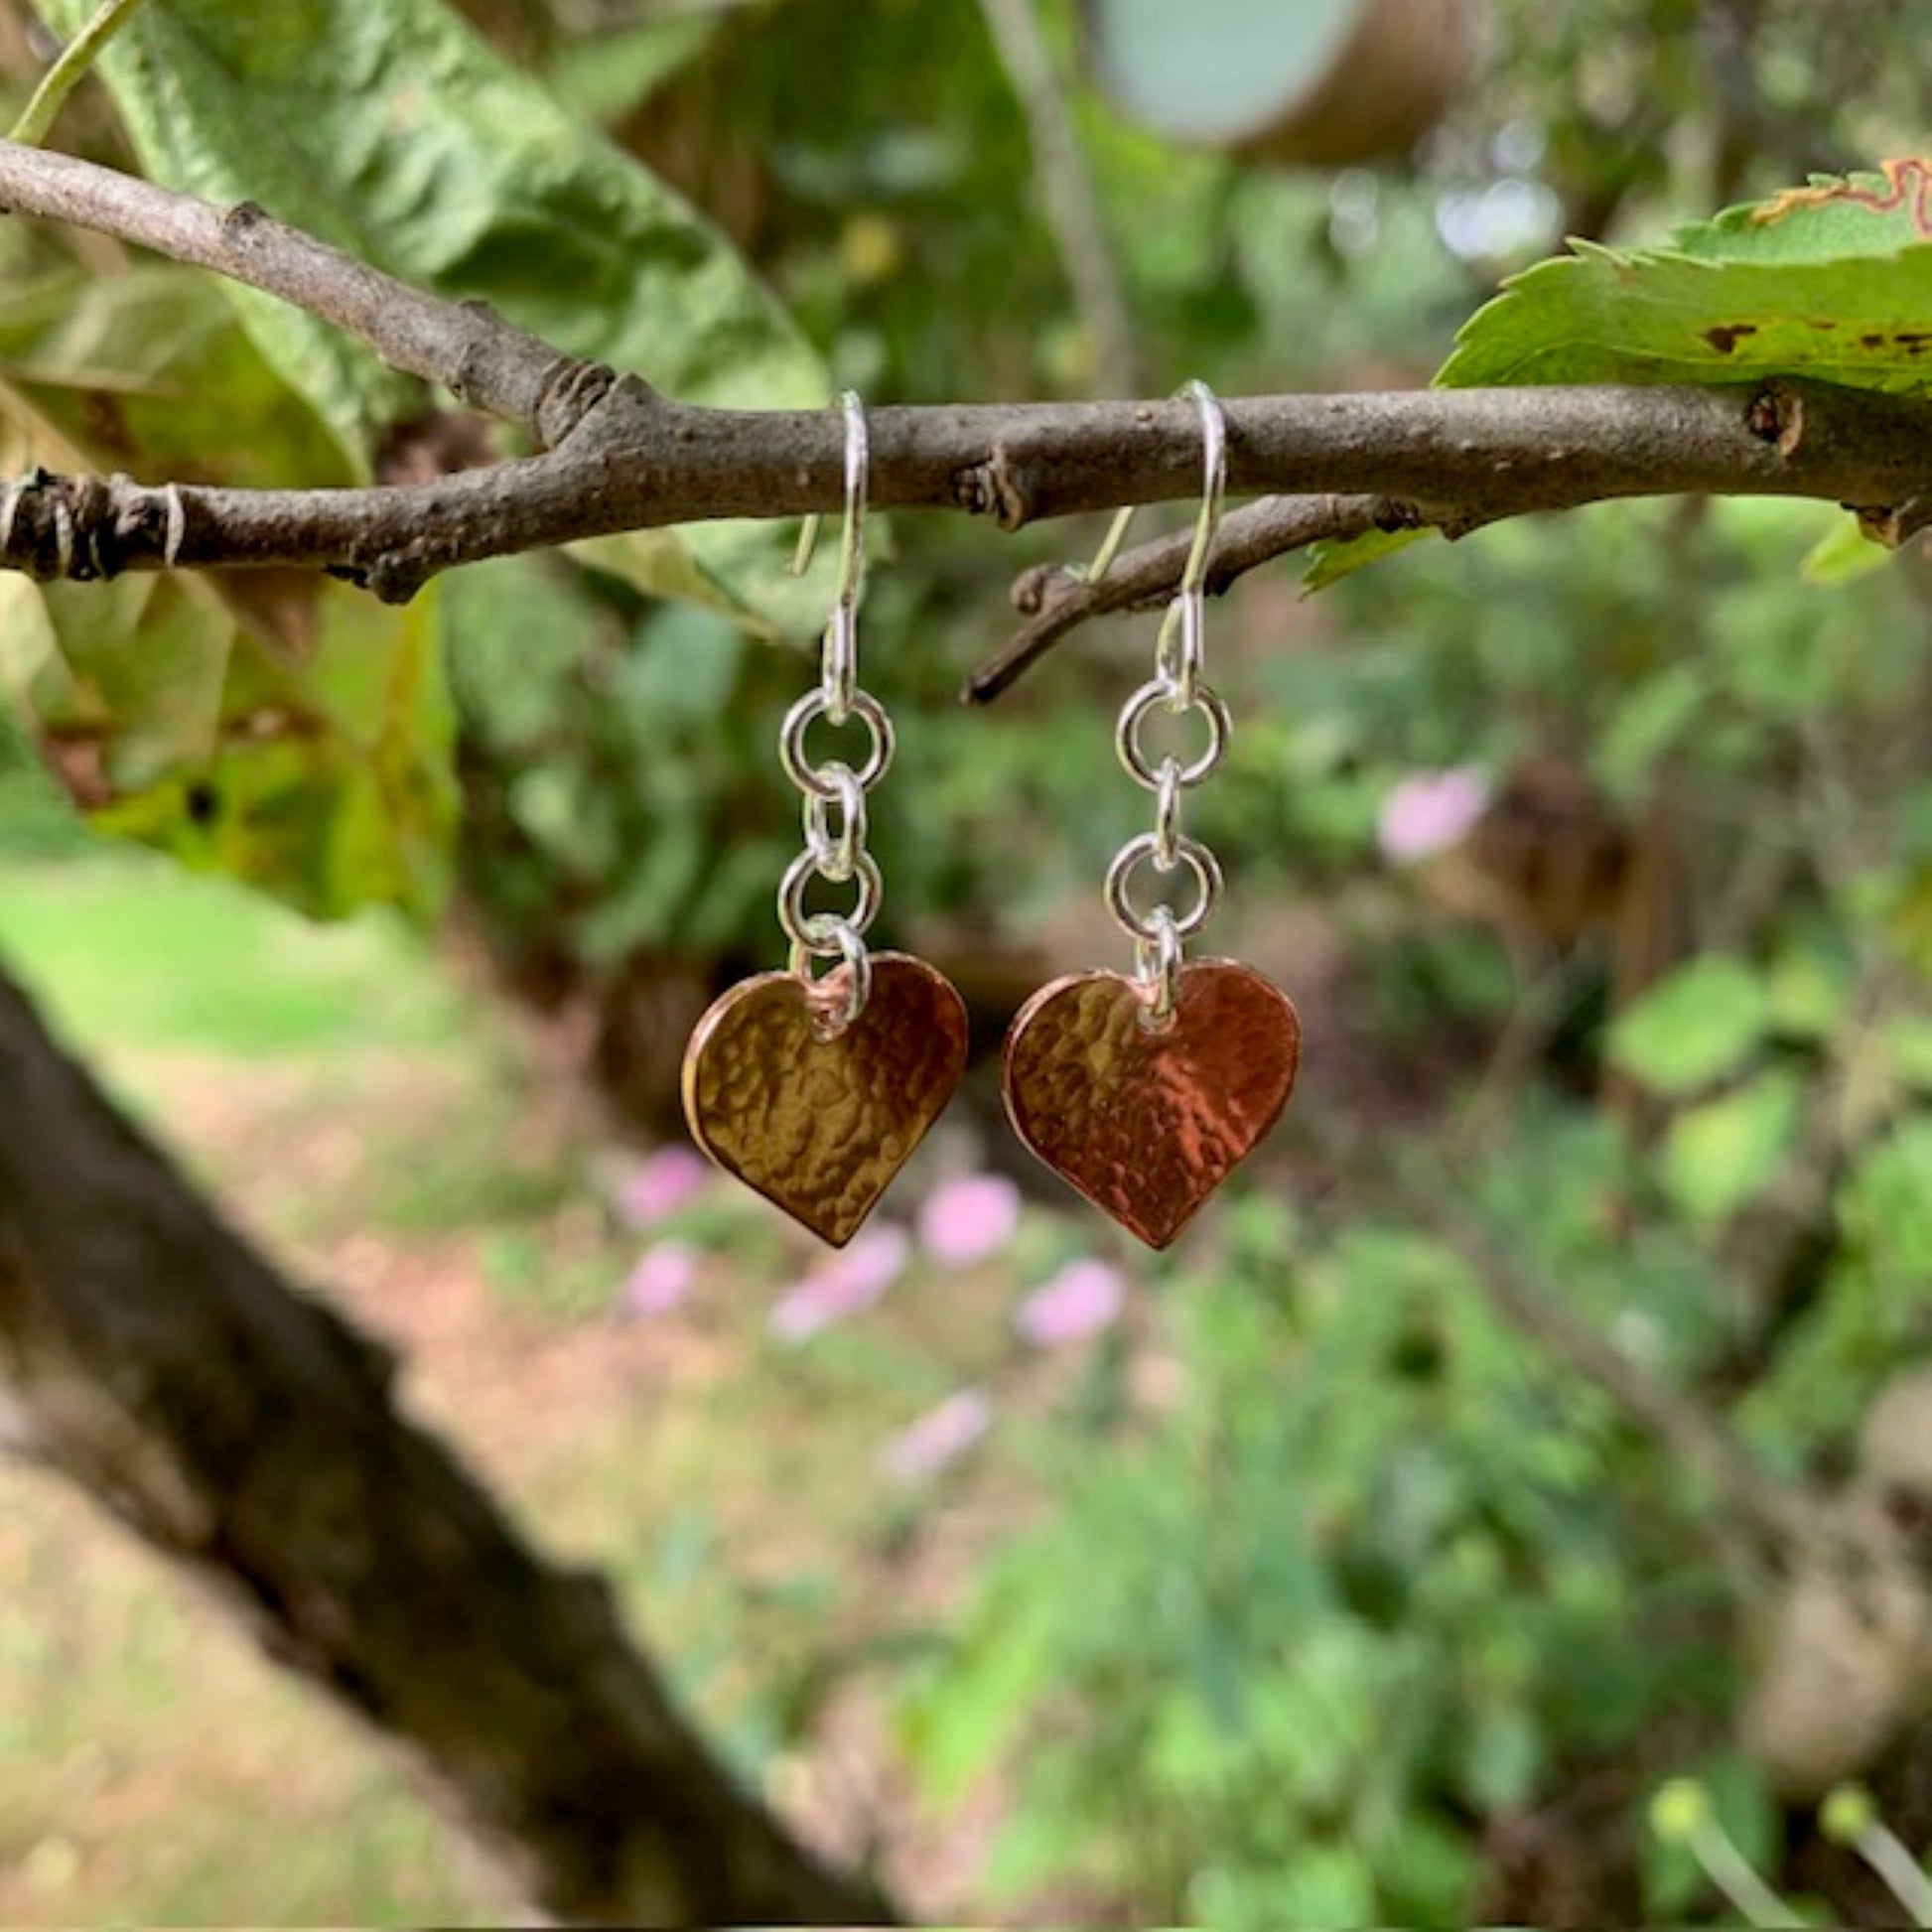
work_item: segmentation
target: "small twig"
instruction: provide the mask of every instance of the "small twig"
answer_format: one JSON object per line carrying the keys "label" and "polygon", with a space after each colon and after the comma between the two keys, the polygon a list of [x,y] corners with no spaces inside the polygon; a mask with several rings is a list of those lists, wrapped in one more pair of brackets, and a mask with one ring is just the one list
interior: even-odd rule
{"label": "small twig", "polygon": [[99,8],[62,52],[44,77],[6,138],[35,147],[45,140],[69,95],[112,39],[144,5],[146,0],[103,0]]}
{"label": "small twig", "polygon": [[1142,386],[1131,319],[1101,216],[1092,179],[1067,104],[1067,92],[1042,36],[1035,0],[980,0],[994,46],[1028,123],[1035,179],[1043,213],[1053,232],[1065,273],[1095,347],[1094,387],[1102,393],[1133,395]]}
{"label": "small twig", "polygon": [[[1104,549],[1088,575],[1055,565],[1026,573],[1014,586],[1013,603],[1029,619],[1001,651],[973,672],[962,689],[963,702],[986,705],[1003,694],[1040,657],[1074,629],[1100,616],[1154,607],[1167,601],[1178,585],[1192,537],[1184,531],[1141,545],[1117,558]],[[1235,579],[1260,565],[1323,539],[1352,537],[1371,529],[1405,527],[1425,520],[1414,507],[1372,495],[1268,496],[1229,513],[1223,520],[1209,558],[1206,589],[1220,595]]]}
{"label": "small twig", "polygon": [[[243,202],[225,209],[199,199],[61,153],[0,141],[0,207],[99,232],[264,291],[359,339],[392,367],[440,384],[480,409],[528,429],[545,443],[554,443],[572,430],[596,395],[579,395],[586,365],[536,337],[507,325],[482,304],[449,302],[414,288]],[[555,401],[575,405],[557,413]]]}

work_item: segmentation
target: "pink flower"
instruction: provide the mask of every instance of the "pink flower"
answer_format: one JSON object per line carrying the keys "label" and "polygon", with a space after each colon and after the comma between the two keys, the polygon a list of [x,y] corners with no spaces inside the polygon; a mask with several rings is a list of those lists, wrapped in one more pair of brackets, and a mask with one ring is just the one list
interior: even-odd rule
{"label": "pink flower", "polygon": [[888,1441],[882,1451],[882,1462],[890,1474],[902,1481],[912,1481],[939,1472],[970,1449],[990,1428],[994,1412],[988,1397],[976,1387],[955,1392]]}
{"label": "pink flower", "polygon": [[861,1232],[846,1249],[823,1262],[787,1292],[770,1312],[768,1330],[779,1339],[796,1345],[833,1323],[863,1311],[878,1302],[904,1270],[910,1255],[910,1240],[904,1230],[891,1225],[879,1225]]}
{"label": "pink flower", "polygon": [[668,1313],[681,1303],[697,1277],[700,1258],[696,1251],[684,1243],[666,1241],[646,1249],[630,1271],[619,1296],[618,1312],[625,1319],[642,1319]]}
{"label": "pink flower", "polygon": [[1125,1299],[1125,1286],[1119,1272],[1100,1260],[1085,1258],[1069,1263],[1018,1307],[1014,1324],[1022,1337],[1039,1347],[1061,1347],[1081,1341],[1107,1328],[1120,1314]]}
{"label": "pink flower", "polygon": [[711,1169],[702,1156],[689,1146],[674,1144],[659,1149],[637,1163],[621,1184],[618,1200],[619,1211],[627,1224],[638,1229],[653,1227],[686,1205],[702,1191],[710,1178]]}
{"label": "pink flower", "polygon": [[1490,779],[1476,767],[1459,767],[1440,771],[1415,773],[1399,782],[1384,800],[1378,817],[1377,840],[1384,857],[1396,865],[1412,864],[1458,842],[1480,817],[1491,796]]}
{"label": "pink flower", "polygon": [[919,1208],[918,1237],[927,1254],[945,1268],[968,1268],[1000,1252],[1012,1240],[1019,1223],[1021,1199],[1017,1185],[1005,1176],[991,1173],[956,1176],[938,1183]]}

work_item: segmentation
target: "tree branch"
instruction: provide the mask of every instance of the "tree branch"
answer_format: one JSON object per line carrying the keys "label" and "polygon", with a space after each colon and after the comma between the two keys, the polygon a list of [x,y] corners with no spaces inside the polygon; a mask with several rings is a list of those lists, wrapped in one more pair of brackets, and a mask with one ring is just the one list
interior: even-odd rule
{"label": "tree branch", "polygon": [[[982,705],[999,697],[1041,656],[1075,628],[1100,616],[1155,607],[1169,601],[1177,586],[1193,537],[1190,529],[1144,544],[1116,559],[1105,576],[1093,582],[1066,565],[1047,565],[1022,575],[1013,588],[1013,604],[1029,620],[1002,650],[971,675],[962,690],[963,701]],[[1413,527],[1423,521],[1415,507],[1374,495],[1269,496],[1229,513],[1222,522],[1208,560],[1205,589],[1217,596],[1248,570],[1320,540],[1353,538],[1370,530]]]}
{"label": "tree branch", "polygon": [[[415,290],[243,205],[228,210],[67,157],[0,142],[0,205],[101,230],[264,289],[351,332],[389,361],[532,432],[542,453],[430,483],[351,489],[258,491],[40,475],[0,491],[0,567],[80,580],[174,565],[325,567],[401,602],[436,572],[467,562],[615,532],[729,517],[787,518],[841,506],[844,433],[834,411],[740,412],[689,407],[658,396],[639,379],[576,360],[474,304],[452,304]],[[1262,397],[1227,402],[1229,488],[1239,494],[1295,489],[1301,496],[1229,520],[1219,579],[1296,543],[1388,521],[1460,532],[1496,518],[1624,496],[1687,493],[1799,495],[1859,506],[1893,538],[1916,529],[1932,496],[1932,403],[1806,381],[1776,379],[1715,388],[1596,386]],[[880,508],[944,507],[993,516],[1003,527],[1129,503],[1189,499],[1199,486],[1199,421],[1190,401],[880,409],[872,417],[871,500]],[[1122,594],[1159,595],[1152,554],[1139,550],[1119,566]],[[1085,606],[1058,611],[1052,635],[1065,635]],[[1308,497],[1380,499],[1311,508]],[[996,688],[1018,671],[985,673]]]}
{"label": "tree branch", "polygon": [[877,1922],[887,1907],[866,1883],[827,1872],[715,1765],[625,1635],[605,1583],[544,1565],[453,1454],[395,1411],[388,1358],[319,1302],[294,1292],[203,1203],[47,1035],[25,999],[0,977],[0,1438],[75,1481],[160,1553],[230,1599],[271,1654],[401,1744],[468,1825],[509,1858],[528,1895],[558,1920],[662,1925]]}
{"label": "tree branch", "polygon": [[110,235],[186,264],[206,268],[286,301],[361,340],[393,368],[440,384],[474,407],[526,428],[544,445],[562,440],[595,397],[577,393],[586,365],[540,339],[505,324],[483,305],[454,303],[426,294],[273,218],[249,202],[222,210],[199,199],[67,155],[0,140],[0,207]]}

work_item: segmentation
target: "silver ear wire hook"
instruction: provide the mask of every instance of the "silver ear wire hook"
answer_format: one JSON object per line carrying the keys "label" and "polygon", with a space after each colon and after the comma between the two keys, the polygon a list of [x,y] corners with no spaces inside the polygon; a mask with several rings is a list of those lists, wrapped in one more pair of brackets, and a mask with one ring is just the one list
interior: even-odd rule
{"label": "silver ear wire hook", "polygon": [[1194,534],[1179,586],[1180,597],[1196,596],[1204,587],[1208,556],[1223,513],[1227,474],[1225,413],[1217,397],[1204,381],[1193,378],[1182,391],[1196,403],[1201,419],[1203,467],[1202,498]]}
{"label": "silver ear wire hook", "polygon": [[[855,581],[863,558],[863,537],[851,534],[855,519],[863,520],[869,458],[869,437],[862,399],[853,391],[843,391],[838,399],[846,414],[847,434],[845,483],[848,533],[842,562],[841,601],[845,601],[848,575]],[[815,555],[823,519],[819,512],[810,512],[801,519],[798,542],[787,573],[800,578],[809,570]],[[858,449],[855,479],[855,442]]]}
{"label": "silver ear wire hook", "polygon": [[863,404],[856,392],[847,390],[839,397],[845,420],[844,508],[836,602],[824,638],[822,677],[829,721],[838,726],[850,715],[857,681],[857,612],[863,589],[864,557],[864,524],[870,465],[868,424]]}
{"label": "silver ear wire hook", "polygon": [[844,517],[838,599],[841,606],[855,610],[861,593],[864,564],[864,524],[869,488],[870,461],[869,424],[864,404],[858,392],[846,389],[839,398],[845,419]]}
{"label": "silver ear wire hook", "polygon": [[[845,421],[844,505],[839,579],[834,610],[823,636],[822,685],[828,717],[834,725],[842,724],[850,712],[856,681],[856,615],[863,588],[864,558],[864,521],[869,490],[870,456],[868,423],[863,401],[856,391],[846,390],[838,397]],[[803,519],[789,574],[799,578],[811,567],[823,519],[816,511]]]}
{"label": "silver ear wire hook", "polygon": [[1226,480],[1226,428],[1224,411],[1210,388],[1196,378],[1183,391],[1195,401],[1201,416],[1203,479],[1201,501],[1192,539],[1177,589],[1166,612],[1157,639],[1157,675],[1171,690],[1170,710],[1191,708],[1200,689],[1204,661],[1205,586],[1208,559],[1222,517]]}
{"label": "silver ear wire hook", "polygon": [[[1202,586],[1212,541],[1222,516],[1226,485],[1226,417],[1219,400],[1204,381],[1192,379],[1175,394],[1195,400],[1201,415],[1204,475],[1201,509],[1180,586],[1182,595],[1197,592]],[[1119,509],[1097,553],[1082,575],[1087,584],[1097,584],[1106,577],[1118,555],[1140,505],[1129,504]]]}

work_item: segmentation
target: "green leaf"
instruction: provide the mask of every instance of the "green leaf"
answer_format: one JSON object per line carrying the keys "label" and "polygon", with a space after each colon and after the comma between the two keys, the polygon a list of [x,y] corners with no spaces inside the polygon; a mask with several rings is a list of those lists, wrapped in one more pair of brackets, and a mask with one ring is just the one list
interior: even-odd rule
{"label": "green leaf", "polygon": [[1710,700],[1710,680],[1702,665],[1676,662],[1641,682],[1620,701],[1606,726],[1591,762],[1611,792],[1626,800],[1638,796],[1654,765],[1677,745]]}
{"label": "green leaf", "polygon": [[1311,547],[1309,564],[1302,580],[1303,595],[1313,595],[1352,573],[1438,533],[1430,529],[1404,529],[1391,531],[1373,530],[1348,540],[1324,540]]}
{"label": "green leaf", "polygon": [[[24,694],[57,767],[99,828],[169,852],[193,870],[224,872],[316,917],[340,917],[368,902],[393,903],[428,918],[444,903],[456,812],[451,720],[440,669],[439,599],[431,594],[401,612],[337,584],[318,584],[312,654],[298,664],[254,639],[205,584],[193,578],[139,577],[114,585],[22,586],[41,608],[22,627],[38,644],[14,662],[28,672]],[[6,611],[10,630],[23,615]]]}
{"label": "green leaf", "polygon": [[121,468],[149,477],[179,476],[255,487],[334,484],[352,481],[352,473],[315,411],[266,362],[241,328],[216,279],[178,264],[137,260],[119,275],[96,278],[69,271],[0,289],[0,378],[34,418],[22,427],[29,447],[8,455],[13,466]]}
{"label": "green leaf", "polygon": [[[368,900],[395,902],[427,915],[443,900],[455,810],[449,723],[438,659],[437,603],[406,616],[311,573],[260,572],[131,576],[115,582],[39,586],[13,575],[0,584],[0,681],[22,702],[50,763],[96,826],[169,851],[196,869],[227,871],[317,916],[338,916]],[[350,474],[315,413],[259,355],[209,278],[173,265],[136,264],[124,275],[97,281],[60,273],[0,294],[0,442],[8,467],[130,468],[258,485],[347,482]]]}
{"label": "green leaf", "polygon": [[1859,518],[1837,518],[1828,532],[1813,545],[1799,565],[1803,581],[1815,587],[1834,588],[1853,582],[1886,566],[1894,552],[1866,530]]}
{"label": "green leaf", "polygon": [[1778,954],[1771,966],[1768,985],[1771,1028],[1781,1035],[1823,1039],[1842,1022],[1853,993],[1854,963],[1846,950],[1810,941],[1790,946]]}
{"label": "green leaf", "polygon": [[1882,173],[1831,179],[1678,229],[1667,248],[1619,251],[1578,240],[1569,255],[1544,261],[1515,278],[1461,330],[1455,350],[1436,379],[1443,386],[1614,382],[1722,382],[1787,373],[1909,395],[1932,390],[1932,232],[1922,213],[1932,163],[1914,159],[1885,163]]}
{"label": "green leaf", "polygon": [[1610,1037],[1610,1056],[1619,1067],[1659,1093],[1689,1094],[1737,1069],[1764,1038],[1773,1010],[1770,991],[1762,976],[1737,959],[1716,954],[1703,956],[1669,976],[1617,1021]]}
{"label": "green leaf", "polygon": [[[286,0],[272,10],[235,7],[230,0],[172,0],[137,19],[101,63],[146,167],[157,179],[222,204],[246,199],[413,283],[453,298],[483,299],[573,353],[635,371],[679,399],[726,407],[817,406],[830,388],[822,362],[762,284],[697,211],[599,135],[575,122],[535,81],[504,64],[439,0]],[[329,423],[352,465],[364,473],[383,429],[421,406],[421,386],[387,371],[368,350],[319,320],[249,291],[234,291],[246,326],[266,356]],[[683,536],[698,577],[666,578],[664,535],[605,546],[599,556],[651,589],[705,590],[761,631],[806,634],[829,597],[829,560],[804,584],[785,576],[791,537],[780,525],[704,524]],[[76,28],[90,0],[41,0],[41,11],[64,33]]]}
{"label": "green leaf", "polygon": [[1878,1029],[1884,1047],[1887,1066],[1899,1081],[1920,1092],[1932,1091],[1932,1019],[1917,1015],[1899,1014],[1882,1021]]}
{"label": "green leaf", "polygon": [[1056,1664],[1050,1619],[1036,1598],[1020,1597],[1002,1606],[1002,1618],[983,1615],[945,1671],[912,1697],[901,1712],[899,1739],[921,1780],[940,1804],[955,1803],[1033,1715]]}
{"label": "green leaf", "polygon": [[1685,1111],[1672,1122],[1663,1151],[1663,1180],[1677,1206],[1694,1220],[1710,1223],[1724,1221],[1768,1183],[1795,1141],[1800,1121],[1801,1085],[1795,1074],[1775,1070],[1761,1075],[1734,1091]]}
{"label": "green leaf", "polygon": [[1545,1741],[1533,1717],[1521,1708],[1506,1706],[1479,1708],[1474,1714],[1462,1745],[1461,1783],[1471,1801],[1487,1813],[1511,1812],[1524,1804],[1531,1795],[1546,1758]]}
{"label": "green leaf", "polygon": [[577,34],[565,41],[551,64],[548,79],[552,91],[569,111],[608,127],[621,119],[701,54],[719,32],[722,15],[693,12],[599,34]]}
{"label": "green leaf", "polygon": [[[1912,396],[1932,392],[1932,159],[1885,161],[1878,172],[1815,178],[1811,185],[1681,227],[1662,248],[1616,250],[1584,240],[1512,278],[1461,328],[1454,350],[1435,378],[1437,386],[1509,386],[1556,383],[1722,383],[1787,374]],[[1405,532],[1315,547],[1304,589],[1315,591],[1427,533]],[[1839,582],[1868,566],[1854,525],[1820,544],[1805,562],[1810,582]]]}

